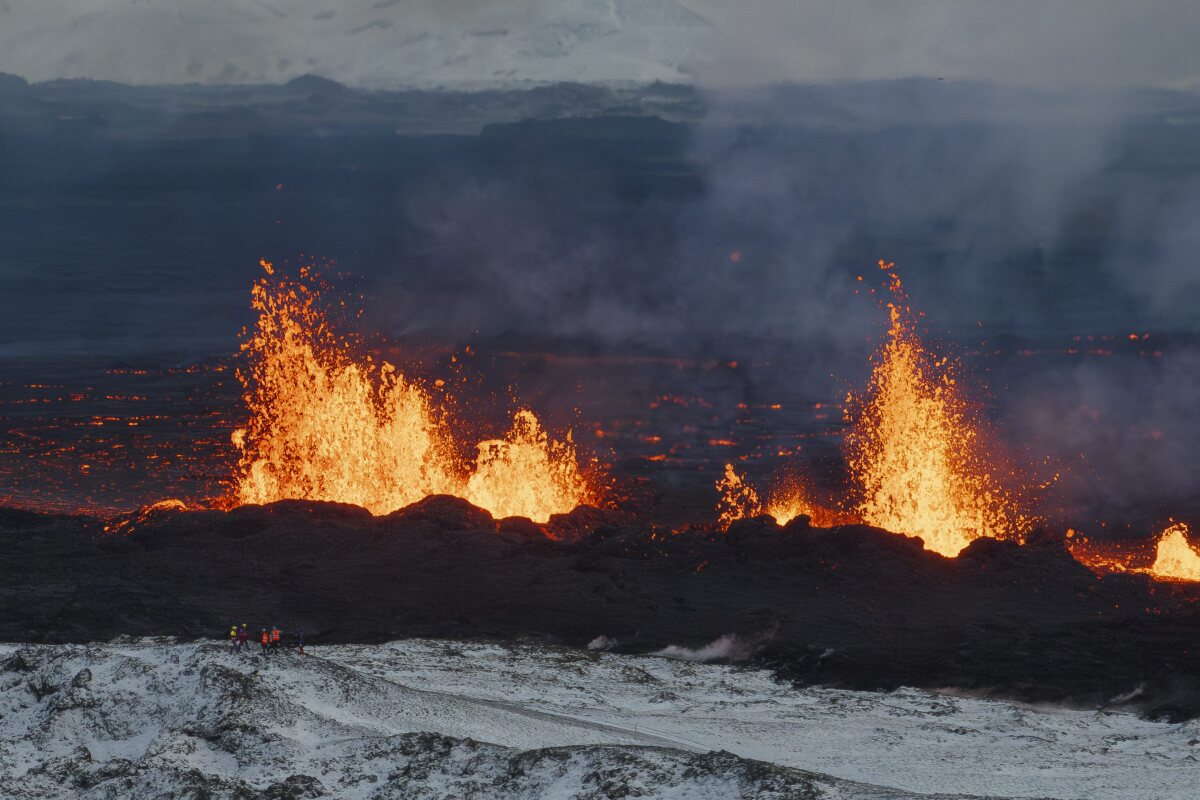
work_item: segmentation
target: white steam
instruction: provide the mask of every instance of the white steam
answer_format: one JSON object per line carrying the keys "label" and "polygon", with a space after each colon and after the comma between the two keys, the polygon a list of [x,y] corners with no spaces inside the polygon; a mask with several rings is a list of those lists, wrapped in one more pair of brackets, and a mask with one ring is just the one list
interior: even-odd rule
{"label": "white steam", "polygon": [[660,657],[703,663],[717,661],[729,661],[734,662],[746,660],[761,648],[763,641],[762,637],[743,637],[736,634],[726,634],[706,645],[696,649],[675,645],[671,645],[651,654]]}

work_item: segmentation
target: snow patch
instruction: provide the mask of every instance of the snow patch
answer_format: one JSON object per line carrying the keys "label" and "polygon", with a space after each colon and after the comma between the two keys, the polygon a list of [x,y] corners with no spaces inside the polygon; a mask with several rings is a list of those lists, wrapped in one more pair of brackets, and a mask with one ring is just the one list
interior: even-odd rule
{"label": "snow patch", "polygon": [[[20,800],[64,796],[98,800],[126,796],[134,784],[140,796],[400,798],[404,797],[572,798],[610,796],[610,787],[625,787],[646,798],[823,797],[845,800],[911,800],[921,796],[1114,800],[1182,800],[1193,797],[1200,773],[1192,742],[1200,739],[1200,720],[1174,725],[1109,711],[1032,708],[1028,705],[904,689],[886,693],[791,687],[764,670],[668,659],[585,652],[542,645],[408,640],[377,646],[317,647],[312,654],[234,655],[221,645],[126,639],[103,646],[0,645],[0,794]],[[716,643],[709,653],[737,651]]]}

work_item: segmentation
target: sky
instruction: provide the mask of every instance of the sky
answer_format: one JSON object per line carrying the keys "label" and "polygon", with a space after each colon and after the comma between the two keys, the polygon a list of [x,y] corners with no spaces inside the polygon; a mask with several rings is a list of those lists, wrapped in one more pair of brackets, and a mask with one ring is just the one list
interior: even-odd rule
{"label": "sky", "polygon": [[1033,86],[1135,86],[1194,87],[1200,79],[1200,62],[1193,34],[1200,29],[1200,4],[1183,0],[1146,0],[1142,2],[1103,0],[910,0],[902,3],[882,0],[754,0],[748,3],[710,3],[706,9],[717,30],[718,49],[711,63],[697,71],[701,80],[742,84],[770,81],[826,81],[917,76],[1001,82]]}
{"label": "sky", "polygon": [[976,0],[742,0],[518,0],[503,3],[451,0],[0,0],[0,70],[38,81],[82,76],[128,83],[278,83],[309,72],[363,88],[509,85],[522,82],[662,80],[723,87],[784,81],[815,82],[919,76],[1058,87],[1197,87],[1200,77],[1194,34],[1200,27],[1200,4],[1183,0],[1071,0],[983,2]]}

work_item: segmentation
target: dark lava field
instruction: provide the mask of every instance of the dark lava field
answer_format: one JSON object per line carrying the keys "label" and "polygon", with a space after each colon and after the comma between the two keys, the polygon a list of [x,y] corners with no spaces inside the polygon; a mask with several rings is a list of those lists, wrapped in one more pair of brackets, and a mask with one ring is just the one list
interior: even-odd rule
{"label": "dark lava field", "polygon": [[803,516],[782,529],[767,518],[740,521],[725,533],[700,528],[680,532],[623,524],[615,513],[586,508],[552,519],[545,529],[519,518],[498,521],[462,500],[438,495],[381,518],[351,506],[290,501],[223,511],[154,512],[119,533],[105,533],[101,519],[0,509],[0,641],[85,642],[124,636],[223,638],[231,623],[305,629],[310,643],[380,642],[414,636],[509,639],[530,637],[581,647],[596,643],[623,652],[652,653],[670,645],[697,648],[724,637],[728,659],[770,666],[785,680],[871,690],[905,685],[1092,706],[1133,708],[1152,717],[1183,718],[1200,715],[1200,664],[1196,651],[1197,614],[1185,585],[1158,583],[1137,575],[1097,576],[1074,560],[1055,538],[1035,536],[1025,545],[983,538],[952,560],[923,550],[920,541],[867,527],[812,528]]}

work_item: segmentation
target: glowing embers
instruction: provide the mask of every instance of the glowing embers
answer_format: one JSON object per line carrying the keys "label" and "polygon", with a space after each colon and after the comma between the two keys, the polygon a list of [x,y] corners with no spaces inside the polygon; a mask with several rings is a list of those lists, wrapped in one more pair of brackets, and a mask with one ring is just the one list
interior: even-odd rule
{"label": "glowing embers", "polygon": [[1200,556],[1187,540],[1191,529],[1184,523],[1175,522],[1164,530],[1159,539],[1156,546],[1155,560],[1148,571],[1157,578],[1194,581],[1200,581]]}
{"label": "glowing embers", "polygon": [[270,263],[262,262],[267,275],[253,286],[252,305],[260,316],[243,343],[244,363],[238,373],[251,419],[232,435],[240,454],[232,492],[233,504],[264,503],[284,499],[326,500],[356,504],[378,514],[390,512],[435,493],[461,496],[499,516],[520,515],[542,522],[592,499],[590,488],[578,469],[573,444],[550,440],[531,411],[519,411],[514,427],[504,439],[481,442],[473,475],[463,465],[462,448],[426,390],[397,371],[390,363],[355,357],[355,340],[335,330],[329,319],[331,309],[342,313],[346,304],[330,307],[321,298],[326,286],[305,267],[296,278],[276,277]]}
{"label": "glowing embers", "polygon": [[724,475],[717,481],[716,488],[719,495],[718,510],[721,527],[726,529],[734,520],[764,515],[772,517],[779,525],[784,525],[801,515],[809,516],[811,524],[819,527],[831,527],[856,521],[850,515],[825,507],[811,500],[805,486],[797,479],[784,480],[772,490],[765,501],[760,500],[759,494],[730,464],[726,464]]}
{"label": "glowing embers", "polygon": [[936,358],[924,349],[916,330],[914,315],[892,264],[880,261],[880,268],[888,272],[892,297],[888,304],[890,324],[886,339],[873,359],[873,373],[865,394],[848,398],[847,418],[852,425],[847,439],[849,468],[860,492],[856,509],[865,522],[890,530],[923,538],[927,548],[947,556],[955,556],[972,540],[981,536],[1000,537],[1020,533],[1031,521],[1019,512],[1013,496],[991,470],[995,461],[984,445],[984,428],[977,413],[965,400],[955,378],[953,367],[946,358]]}

